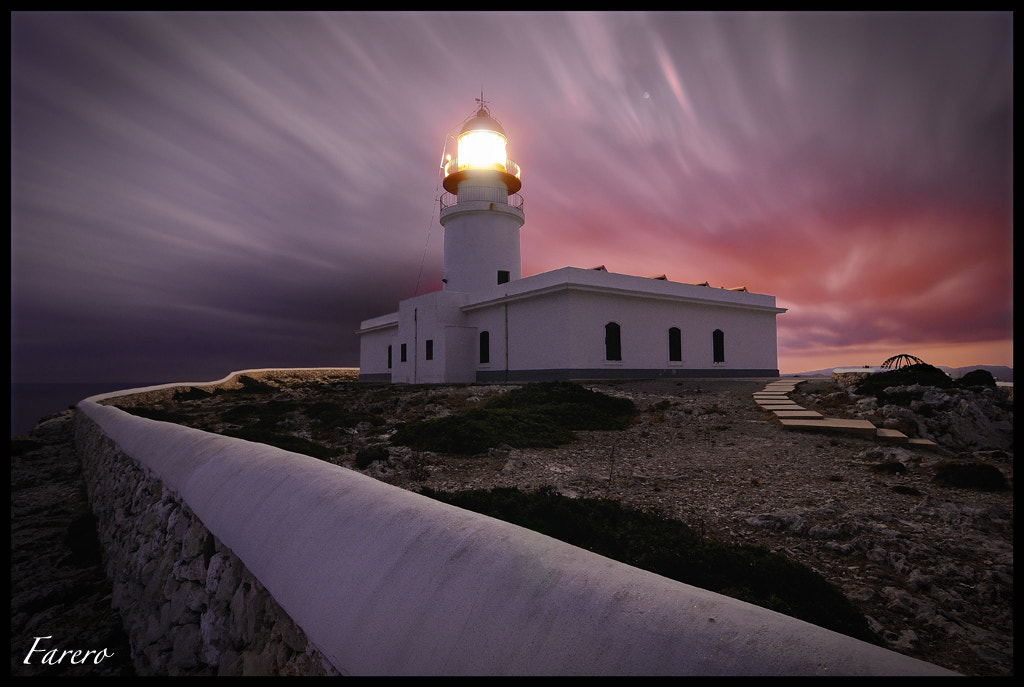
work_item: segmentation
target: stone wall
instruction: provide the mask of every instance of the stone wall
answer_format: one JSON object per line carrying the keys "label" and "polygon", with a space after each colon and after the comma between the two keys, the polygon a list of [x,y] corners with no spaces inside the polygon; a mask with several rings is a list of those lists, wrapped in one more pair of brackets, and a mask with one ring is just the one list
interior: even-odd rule
{"label": "stone wall", "polygon": [[853,387],[859,384],[865,379],[873,374],[881,372],[888,371],[883,368],[871,367],[873,368],[864,367],[866,368],[838,368],[832,371],[832,380],[838,385],[842,387]]}
{"label": "stone wall", "polygon": [[112,603],[122,618],[131,642],[133,665],[139,675],[325,675],[338,674],[240,560],[207,529],[186,504],[103,435],[98,426],[80,412],[76,416],[75,438],[93,511],[97,517],[107,574],[113,585]]}

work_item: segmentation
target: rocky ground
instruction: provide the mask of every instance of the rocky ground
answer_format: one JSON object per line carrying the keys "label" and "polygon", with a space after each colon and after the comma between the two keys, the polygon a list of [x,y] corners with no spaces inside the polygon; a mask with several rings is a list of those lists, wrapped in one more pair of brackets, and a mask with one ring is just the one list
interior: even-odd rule
{"label": "rocky ground", "polygon": [[[11,440],[11,676],[96,677],[133,676],[129,645],[118,616],[111,606],[111,586],[105,576],[78,459],[75,454],[71,429],[72,411],[66,411],[38,425],[29,436]],[[105,651],[97,665],[95,655],[63,656],[64,650]],[[24,661],[32,648],[46,650],[32,653],[29,664]],[[61,650],[48,656],[47,651],[56,648]]]}
{"label": "rocky ground", "polygon": [[[386,422],[363,421],[348,427],[323,427],[297,411],[283,414],[274,430],[328,446],[327,460],[355,470],[357,453],[376,446],[380,458],[362,471],[401,488],[454,490],[513,486],[527,491],[550,485],[569,497],[613,498],[629,506],[677,518],[708,536],[731,542],[762,545],[812,567],[847,593],[888,648],[970,675],[1013,675],[1013,502],[1012,403],[1003,391],[986,401],[962,394],[951,400],[931,397],[930,406],[913,415],[875,406],[822,378],[805,381],[790,397],[831,417],[861,416],[940,441],[939,451],[907,450],[856,437],[785,431],[751,399],[769,380],[711,380],[612,382],[587,386],[612,395],[630,397],[642,411],[631,428],[614,432],[578,432],[575,442],[555,449],[496,448],[480,456],[463,457],[390,446],[386,440],[394,423],[460,412],[512,387],[495,385],[393,387],[332,381],[282,385],[252,394],[186,394],[175,401],[144,399],[148,407],[175,413],[178,421],[212,431],[236,430],[245,415],[238,407],[276,401],[328,401]],[[999,469],[1009,488],[995,491],[946,486],[935,480],[940,463],[956,455]],[[973,425],[948,418],[974,416]]]}

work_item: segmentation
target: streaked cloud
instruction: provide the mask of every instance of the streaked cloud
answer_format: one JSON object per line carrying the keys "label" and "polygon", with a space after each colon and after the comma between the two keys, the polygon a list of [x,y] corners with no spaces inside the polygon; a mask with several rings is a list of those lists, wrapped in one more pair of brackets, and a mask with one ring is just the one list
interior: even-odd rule
{"label": "streaked cloud", "polygon": [[[437,221],[438,166],[447,138],[473,110],[481,89],[510,136],[510,155],[523,166],[527,219],[523,232],[524,274],[571,265],[735,286],[775,295],[791,311],[779,318],[782,370],[833,349],[837,365],[881,362],[846,358],[896,346],[933,352],[935,364],[1012,364],[1012,15],[1005,13],[19,13],[12,14],[12,376],[123,380],[222,375],[231,369],[289,364],[355,365],[359,359],[354,332],[360,320],[394,310],[399,299],[440,287],[442,231]],[[974,360],[963,356],[1001,350],[1001,360]],[[88,364],[75,362],[78,349],[90,351]]]}

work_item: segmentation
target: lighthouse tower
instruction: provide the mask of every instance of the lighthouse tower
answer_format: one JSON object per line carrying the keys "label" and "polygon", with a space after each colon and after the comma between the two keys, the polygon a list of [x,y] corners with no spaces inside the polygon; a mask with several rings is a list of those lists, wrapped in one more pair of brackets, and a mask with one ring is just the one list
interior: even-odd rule
{"label": "lighthouse tower", "polygon": [[525,220],[522,197],[518,193],[522,185],[520,167],[507,156],[507,138],[503,128],[491,115],[484,101],[480,99],[480,107],[476,114],[467,120],[457,137],[457,157],[445,159],[443,186],[446,192],[440,200],[440,222],[444,228],[443,291],[474,293],[521,277],[520,230]]}

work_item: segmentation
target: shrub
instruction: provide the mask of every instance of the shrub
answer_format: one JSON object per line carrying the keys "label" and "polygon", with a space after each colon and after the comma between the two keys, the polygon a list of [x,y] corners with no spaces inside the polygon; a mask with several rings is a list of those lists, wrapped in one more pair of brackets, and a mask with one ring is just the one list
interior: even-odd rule
{"label": "shrub", "polygon": [[892,491],[898,493],[906,495],[916,496],[920,496],[920,491],[913,487],[902,485],[895,485],[891,487]]}
{"label": "shrub", "polygon": [[255,426],[234,430],[224,430],[224,435],[258,443],[265,444],[289,451],[321,459],[327,458],[331,452],[328,448],[322,445],[302,438],[284,434],[280,434],[267,429]]}
{"label": "shrub", "polygon": [[876,642],[866,622],[840,591],[811,569],[759,547],[726,544],[703,538],[680,521],[622,507],[618,502],[602,499],[568,499],[548,487],[529,494],[514,488],[445,492],[423,489],[420,493],[434,499],[516,524],[619,561],[669,578],[756,604],[867,641]]}
{"label": "shrub", "polygon": [[415,449],[458,454],[476,454],[504,444],[517,448],[536,447],[552,447],[571,442],[574,436],[572,431],[536,414],[505,409],[492,409],[478,408],[461,415],[453,415],[420,422],[412,422],[401,425],[391,437],[392,444],[409,446]]}
{"label": "shrub", "polygon": [[907,468],[902,462],[890,460],[871,465],[869,469],[874,472],[885,474],[904,474],[907,472]]}
{"label": "shrub", "polygon": [[266,392],[275,390],[275,387],[247,375],[241,375],[238,380],[242,386],[242,390],[249,392]]}
{"label": "shrub", "polygon": [[627,399],[618,399],[566,382],[547,382],[529,384],[501,395],[481,407],[462,414],[401,424],[391,438],[392,444],[409,446],[416,449],[459,454],[477,454],[495,446],[507,445],[518,448],[537,447],[553,447],[571,442],[574,437],[573,430],[614,430],[624,428],[636,414],[635,405]]}
{"label": "shrub", "polygon": [[518,410],[542,414],[554,422],[575,430],[612,430],[625,428],[638,411],[630,399],[617,398],[587,389],[577,384],[566,382],[542,382],[529,384],[505,393],[487,403],[485,408]]}
{"label": "shrub", "polygon": [[885,388],[895,386],[907,386],[917,384],[945,389],[953,386],[953,380],[944,372],[940,369],[924,363],[920,363],[895,370],[870,375],[860,382],[855,391],[858,395],[871,395],[876,397],[880,405],[887,404],[887,395],[883,392]]}
{"label": "shrub", "polygon": [[325,425],[336,427],[353,427],[362,422],[367,422],[374,426],[381,426],[386,423],[381,416],[361,411],[354,411],[339,403],[326,401],[322,401],[311,404],[305,409],[305,413],[310,419]]}
{"label": "shrub", "polygon": [[993,465],[966,460],[951,460],[939,463],[936,467],[935,483],[947,487],[976,489],[986,491],[1005,491],[1008,487],[1004,474]]}
{"label": "shrub", "polygon": [[210,398],[213,394],[209,391],[198,387],[191,386],[184,389],[176,389],[171,399],[176,402],[204,399]]}
{"label": "shrub", "polygon": [[263,402],[239,404],[232,407],[221,413],[220,417],[223,422],[239,424],[248,424],[255,423],[267,425],[273,425],[283,420],[288,413],[300,410],[302,406],[298,402],[279,400],[268,400]]}
{"label": "shrub", "polygon": [[355,462],[357,469],[364,469],[370,466],[374,462],[387,460],[389,456],[389,452],[386,446],[376,445],[360,449],[356,455]]}
{"label": "shrub", "polygon": [[988,370],[982,369],[976,369],[962,376],[956,383],[959,388],[978,387],[985,387],[996,388],[997,385],[994,377]]}

